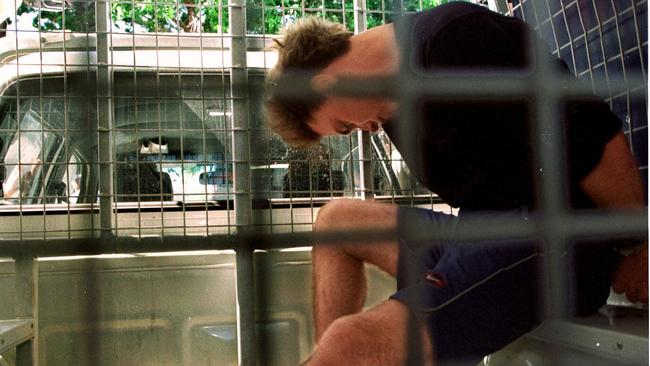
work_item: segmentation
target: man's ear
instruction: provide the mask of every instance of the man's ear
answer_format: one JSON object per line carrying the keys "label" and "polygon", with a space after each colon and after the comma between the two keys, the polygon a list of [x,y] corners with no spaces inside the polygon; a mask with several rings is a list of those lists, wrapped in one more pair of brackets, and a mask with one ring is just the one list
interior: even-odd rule
{"label": "man's ear", "polygon": [[312,77],[310,84],[311,88],[315,91],[319,93],[327,93],[337,81],[335,77],[328,74],[323,73],[319,73]]}

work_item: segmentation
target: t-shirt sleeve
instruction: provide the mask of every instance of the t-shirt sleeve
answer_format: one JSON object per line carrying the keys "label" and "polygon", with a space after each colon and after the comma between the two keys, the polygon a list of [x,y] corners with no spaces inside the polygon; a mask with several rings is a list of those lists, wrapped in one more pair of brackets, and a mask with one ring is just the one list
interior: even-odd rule
{"label": "t-shirt sleeve", "polygon": [[605,146],[621,129],[622,124],[619,118],[613,113],[605,102],[596,97],[575,101],[566,102],[567,135],[566,137],[569,163],[571,174],[570,178],[572,182],[578,183],[592,171],[601,159]]}
{"label": "t-shirt sleeve", "polygon": [[[591,172],[601,159],[606,144],[621,130],[622,122],[611,110],[608,104],[600,97],[592,95],[581,96],[564,98],[562,106],[564,112],[568,166],[570,167],[570,182],[576,185]],[[582,83],[570,71],[565,62],[559,59],[555,59],[558,72],[565,75],[563,84]]]}

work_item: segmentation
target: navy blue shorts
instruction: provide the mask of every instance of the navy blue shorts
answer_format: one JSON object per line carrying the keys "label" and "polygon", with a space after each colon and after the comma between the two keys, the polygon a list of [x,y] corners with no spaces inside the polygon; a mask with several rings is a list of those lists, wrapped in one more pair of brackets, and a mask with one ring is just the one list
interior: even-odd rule
{"label": "navy blue shorts", "polygon": [[[531,240],[485,241],[470,243],[456,243],[452,240],[415,245],[404,239],[406,233],[413,230],[435,230],[435,227],[457,225],[463,221],[499,215],[511,219],[527,220],[528,210],[477,212],[462,213],[455,216],[418,208],[400,207],[398,211],[399,252],[397,280],[397,292],[391,297],[404,303],[425,319],[433,340],[434,354],[439,364],[468,365],[474,366],[485,356],[502,348],[537,326],[543,320],[543,260],[540,241]],[[605,303],[611,281],[611,274],[620,257],[614,251],[610,242],[584,246],[570,245],[567,253],[569,292],[569,311],[573,316],[592,313]],[[410,270],[417,275],[408,279]]]}
{"label": "navy blue shorts", "polygon": [[[542,258],[540,241],[531,240],[507,241],[484,241],[472,243],[455,243],[451,240],[440,242],[415,245],[404,239],[407,230],[457,225],[462,221],[488,215],[492,218],[499,215],[526,220],[527,210],[507,212],[477,212],[461,213],[458,217],[424,209],[400,207],[398,211],[398,229],[400,233],[397,285],[399,290],[390,297],[405,303],[418,314],[424,317],[433,340],[435,354],[439,364],[446,363],[476,365],[484,356],[497,351],[537,326],[542,320],[543,303]],[[603,304],[609,291],[609,282],[598,286],[605,291],[590,308],[594,310]],[[409,269],[419,265],[415,278],[408,278]]]}

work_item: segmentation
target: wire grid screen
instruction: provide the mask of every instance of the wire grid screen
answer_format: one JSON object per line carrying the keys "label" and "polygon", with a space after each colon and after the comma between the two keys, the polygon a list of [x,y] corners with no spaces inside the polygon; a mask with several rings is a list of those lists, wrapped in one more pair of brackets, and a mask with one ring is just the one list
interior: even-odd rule
{"label": "wire grid screen", "polygon": [[640,172],[647,188],[648,145],[647,140],[647,72],[648,68],[647,37],[647,1],[643,0],[604,1],[586,0],[567,1],[553,0],[536,1],[528,0],[514,0],[509,5],[501,6],[499,10],[522,19],[534,27],[549,46],[553,54],[566,62],[572,72],[580,79],[593,85],[594,92],[608,102],[612,110],[623,122],[623,130],[639,165]]}
{"label": "wire grid screen", "polygon": [[[333,197],[358,195],[369,190],[379,199],[431,207],[439,201],[411,178],[384,135],[373,136],[365,143],[356,135],[328,139],[310,152],[292,151],[265,129],[262,112],[263,72],[274,64],[272,53],[264,51],[282,25],[304,15],[319,15],[345,24],[355,32],[395,19],[393,1],[365,1],[365,9],[350,1],[268,1],[246,5],[245,39],[247,48],[245,64],[234,58],[234,46],[243,37],[232,34],[231,14],[242,9],[215,1],[88,1],[78,0],[43,9],[49,2],[30,2],[35,6],[21,5],[18,17],[12,17],[0,42],[2,81],[0,129],[4,169],[1,238],[36,239],[96,237],[107,230],[119,236],[146,236],[232,234],[239,225],[253,224],[259,230],[275,233],[310,230],[320,204]],[[624,102],[630,116],[628,134],[640,161],[643,141],[635,141],[647,127],[647,120],[636,126],[637,104],[636,93],[606,92],[613,107]],[[600,71],[594,57],[587,72],[578,67],[584,60],[573,47],[579,40],[556,42],[555,53],[575,57],[569,63],[583,77],[611,70],[601,43]],[[619,56],[619,61],[647,64],[646,39]],[[645,1],[619,13],[633,18],[637,37],[643,37]],[[362,148],[372,153],[369,187],[362,184]],[[437,5],[437,1],[404,1],[406,11],[416,11]],[[237,198],[248,200],[252,210],[243,212],[243,219],[234,213]],[[233,136],[245,132],[246,144],[233,143]],[[244,115],[249,125],[242,129],[234,121]],[[525,3],[515,5],[512,12],[526,14]],[[590,28],[591,34],[604,35],[601,25]],[[241,107],[242,84],[247,95],[245,108]],[[238,286],[253,288],[238,274]],[[607,24],[617,24],[623,16],[614,15]],[[235,166],[249,171],[251,175],[239,175]],[[246,82],[232,81],[244,71]],[[236,149],[249,152],[244,160]],[[238,189],[243,176],[247,189]],[[564,9],[555,17],[564,21]],[[647,173],[647,156],[641,170]]]}
{"label": "wire grid screen", "polygon": [[[369,191],[382,199],[432,206],[439,200],[413,179],[386,137],[382,134],[369,138],[371,176],[362,187],[359,137],[325,138],[322,144],[308,151],[291,150],[265,128],[262,110],[264,71],[274,64],[274,54],[265,50],[283,25],[305,15],[317,15],[345,24],[351,30],[360,31],[392,20],[395,14],[393,1],[368,1],[362,9],[352,1],[282,1],[250,2],[246,7],[246,106],[234,111],[233,90],[240,90],[242,83],[230,82],[233,68],[233,37],[230,26],[232,7],[220,1],[130,0],[80,1],[38,1],[3,3],[8,19],[3,23],[2,106],[3,203],[0,212],[11,224],[0,227],[0,235],[7,239],[38,239],[94,237],[110,231],[117,236],[203,235],[232,233],[238,219],[233,214],[235,196],[247,197],[256,209],[245,213],[247,224],[269,232],[310,230],[319,205],[332,197],[357,196]],[[233,116],[246,116],[248,140],[249,158],[246,162],[234,161],[233,143]],[[438,1],[406,1],[405,10],[415,11],[435,6]],[[241,163],[251,176],[234,177],[234,166]],[[236,180],[251,180],[240,189],[234,189]]]}

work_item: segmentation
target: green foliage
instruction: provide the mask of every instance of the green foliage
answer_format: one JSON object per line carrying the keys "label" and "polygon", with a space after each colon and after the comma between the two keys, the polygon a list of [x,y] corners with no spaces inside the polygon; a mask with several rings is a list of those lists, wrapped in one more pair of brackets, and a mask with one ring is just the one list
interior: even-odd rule
{"label": "green foliage", "polygon": [[[33,23],[34,28],[41,30],[60,30],[65,29],[80,32],[94,32],[95,18],[94,9],[87,10],[81,7],[75,7],[73,8],[67,8],[62,12],[41,11],[39,15],[34,18]],[[17,15],[21,15],[27,13],[38,13],[38,9],[28,6],[23,3],[17,10]]]}
{"label": "green foliage", "polygon": [[302,5],[302,0],[263,0],[263,2],[256,0],[247,0],[247,32],[253,34],[277,34],[285,24],[303,16]]}
{"label": "green foliage", "polygon": [[[114,0],[111,6],[113,27],[126,32],[142,31],[153,32],[168,32],[199,31],[211,33],[228,32],[228,0]],[[246,8],[247,32],[251,34],[277,34],[284,25],[302,16],[311,15],[323,16],[328,19],[345,24],[348,29],[354,30],[353,0],[247,0]],[[33,26],[40,30],[66,30],[82,32],[94,32],[94,7],[75,6],[62,12],[43,11],[34,19]],[[368,29],[394,20],[394,0],[367,0],[366,22]],[[431,8],[451,0],[404,0],[405,11],[416,11]],[[18,10],[18,14],[29,13],[38,13],[38,9],[23,5]],[[191,22],[199,22],[197,27],[191,27]]]}
{"label": "green foliage", "polygon": [[218,4],[216,4],[211,6],[203,8],[203,13],[205,21],[203,23],[203,31],[212,33],[213,32],[220,32],[220,31],[224,33],[228,31],[228,7],[221,10]]}
{"label": "green foliage", "polygon": [[112,4],[112,18],[118,28],[124,27],[123,31],[133,32],[136,25],[140,25],[148,31],[153,32],[164,32],[177,31],[180,29],[178,22],[177,8],[176,4],[165,4],[165,0],[155,4]]}

